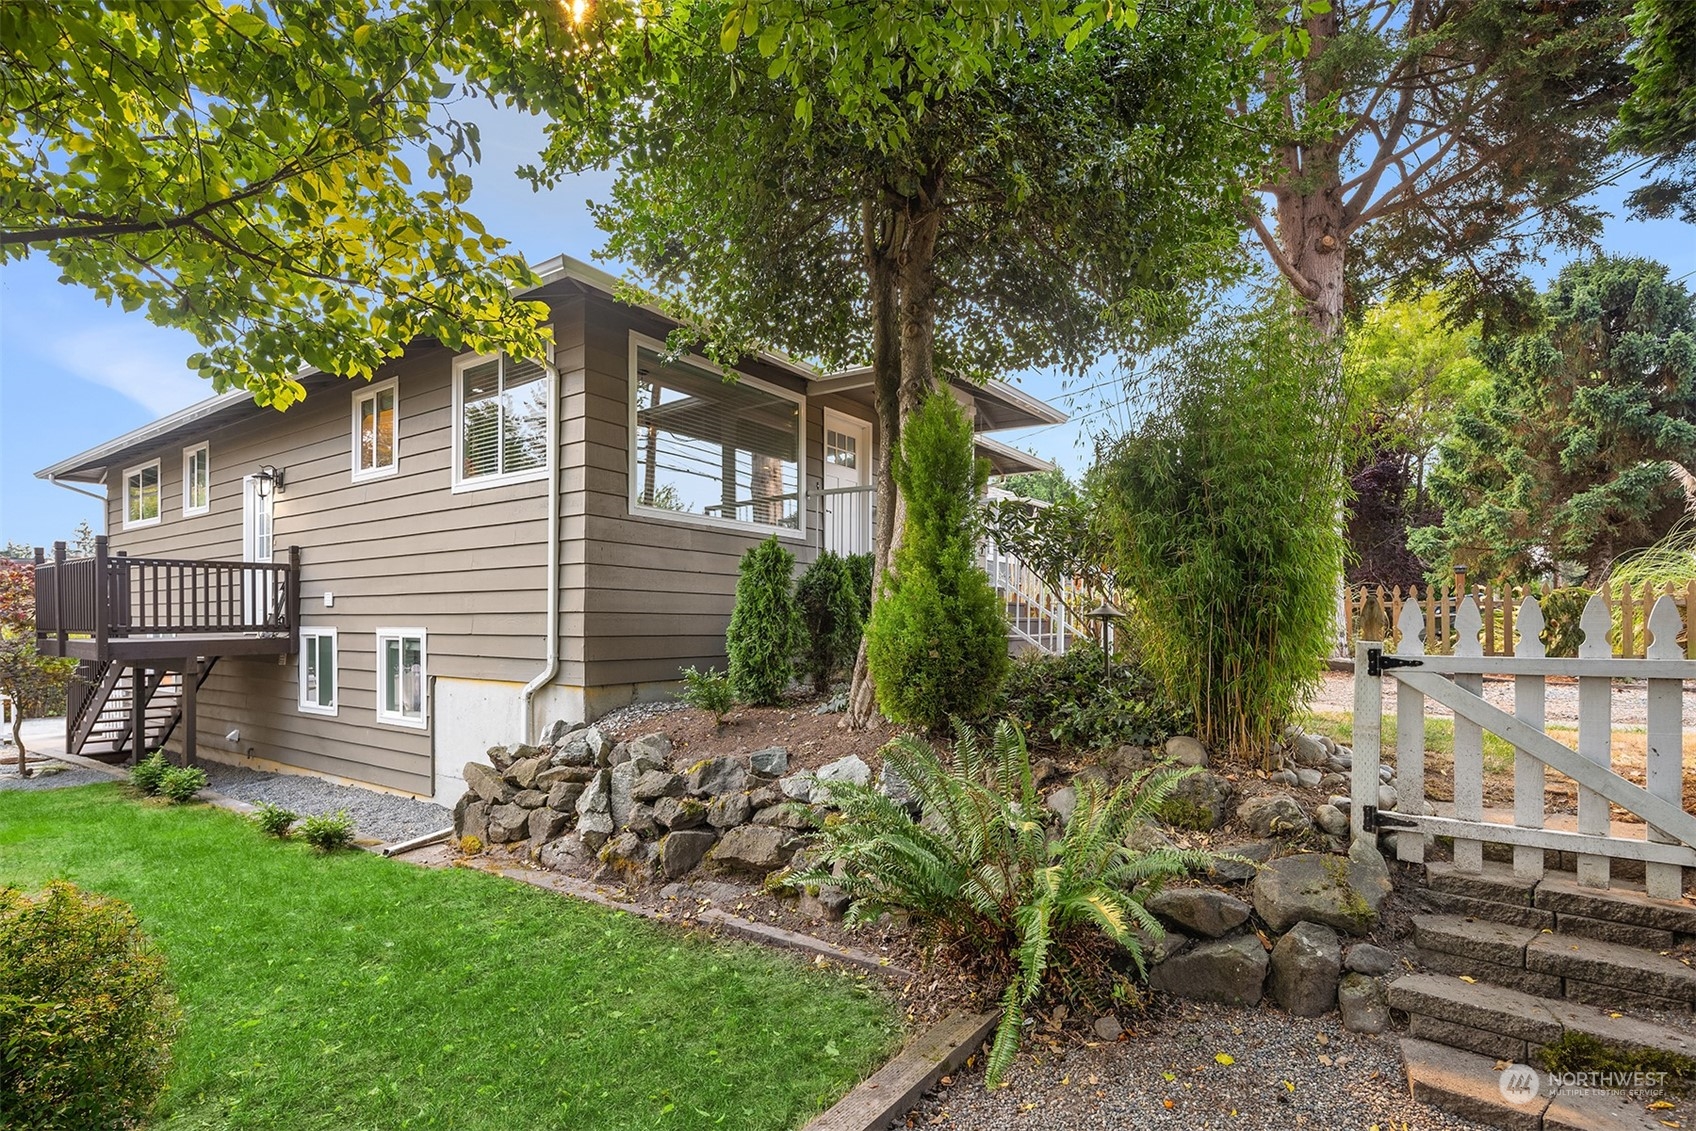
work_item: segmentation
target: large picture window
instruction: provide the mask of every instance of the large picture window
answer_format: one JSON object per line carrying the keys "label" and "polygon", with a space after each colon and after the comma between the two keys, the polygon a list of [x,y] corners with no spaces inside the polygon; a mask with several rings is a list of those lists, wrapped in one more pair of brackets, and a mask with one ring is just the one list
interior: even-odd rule
{"label": "large picture window", "polygon": [[355,396],[353,419],[353,476],[355,480],[393,474],[398,466],[397,428],[398,394],[396,382],[391,380],[370,387]]}
{"label": "large picture window", "polygon": [[160,521],[160,461],[155,461],[126,470],[124,477],[124,528],[129,528],[154,524]]}
{"label": "large picture window", "polygon": [[455,402],[457,422],[455,484],[466,487],[539,478],[546,474],[548,457],[548,398],[551,391],[546,369],[540,362],[519,360],[503,355],[460,358],[454,365]]}
{"label": "large picture window", "polygon": [[425,632],[421,629],[379,629],[376,634],[378,678],[378,719],[383,722],[422,728],[427,724],[426,705],[427,688]]}
{"label": "large picture window", "polygon": [[632,383],[632,508],[695,519],[798,532],[802,529],[802,399],[741,376],[730,379],[697,363],[666,360],[658,348],[635,341]]}

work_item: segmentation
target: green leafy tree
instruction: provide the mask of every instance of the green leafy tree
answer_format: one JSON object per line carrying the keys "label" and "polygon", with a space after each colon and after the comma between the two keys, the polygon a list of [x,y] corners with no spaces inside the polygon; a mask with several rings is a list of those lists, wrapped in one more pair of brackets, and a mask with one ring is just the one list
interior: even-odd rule
{"label": "green leafy tree", "polygon": [[77,664],[74,659],[43,656],[35,646],[34,564],[0,558],[0,690],[12,703],[12,739],[15,746],[19,776],[28,777],[27,751],[21,736],[22,723],[29,717],[63,713],[65,690]]}
{"label": "green leafy tree", "polygon": [[824,552],[803,572],[796,585],[796,597],[804,628],[802,671],[811,677],[816,693],[826,694],[833,673],[851,668],[858,650],[863,628],[859,597],[847,559],[830,552]]}
{"label": "green leafy tree", "polygon": [[1087,484],[1114,539],[1110,557],[1119,586],[1129,596],[1129,624],[1145,665],[1177,707],[1194,715],[1200,740],[1242,758],[1263,755],[1321,672],[1330,647],[1342,553],[1335,518],[1343,502],[1344,404],[1328,392],[1335,351],[1310,325],[1281,306],[1213,320],[1173,352],[1155,408],[1134,432],[1106,447]]}
{"label": "green leafy tree", "polygon": [[[608,252],[637,265],[660,300],[726,361],[767,343],[832,367],[870,359],[879,423],[877,573],[886,570],[905,524],[889,460],[907,420],[933,387],[936,365],[975,375],[1036,364],[1090,365],[1106,343],[1183,324],[1189,295],[1235,260],[1240,175],[1252,156],[1244,130],[1215,111],[1247,84],[1234,40],[1247,8],[1225,1],[1177,10],[1096,4],[846,5],[781,0],[773,3],[710,3],[632,18],[627,5],[603,5],[585,26],[568,30],[533,21],[514,29],[520,59],[543,57],[527,44],[575,40],[581,48],[548,52],[553,67],[519,65],[502,81],[553,120],[539,178],[617,161],[618,182],[596,219],[611,235]],[[849,718],[864,721],[873,702],[864,659],[857,667]]]}
{"label": "green leafy tree", "polygon": [[[194,336],[204,349],[188,361],[220,391],[246,385],[260,403],[284,408],[305,394],[294,374],[304,366],[365,378],[419,335],[435,337],[449,348],[543,356],[545,307],[513,297],[511,288],[534,277],[465,207],[472,183],[465,169],[480,155],[477,129],[454,118],[455,74],[464,76],[488,11],[464,0],[278,2],[105,3],[69,0],[57,4],[0,4],[0,95],[11,126],[0,140],[0,262],[44,253],[67,281]],[[414,186],[414,167],[429,179]]]}
{"label": "green leafy tree", "polygon": [[1055,467],[1043,471],[1020,473],[1004,476],[996,480],[994,485],[1018,497],[1051,504],[1079,499],[1079,491],[1062,468]]}
{"label": "green leafy tree", "polygon": [[1492,374],[1488,392],[1476,407],[1461,409],[1431,478],[1433,496],[1444,509],[1443,523],[1413,532],[1412,545],[1439,573],[1464,563],[1478,576],[1526,580],[1553,572],[1593,587],[1620,553],[1648,546],[1668,532],[1684,513],[1686,497],[1678,472],[1696,468],[1696,310],[1689,290],[1669,280],[1665,266],[1642,259],[1605,257],[1566,267],[1541,301],[1541,322],[1520,333],[1487,339],[1483,354]]}
{"label": "green leafy tree", "polygon": [[741,559],[733,612],[727,634],[730,685],[738,701],[758,705],[777,702],[793,676],[793,658],[802,644],[801,622],[793,591],[795,557],[773,535],[748,550]]}
{"label": "green leafy tree", "polygon": [[1584,246],[1600,233],[1600,214],[1582,198],[1625,162],[1610,146],[1610,133],[1630,85],[1624,50],[1630,39],[1630,0],[1584,0],[1531,4],[1476,0],[1361,0],[1354,2],[1265,0],[1263,28],[1293,36],[1305,50],[1275,55],[1263,70],[1261,94],[1286,123],[1255,187],[1267,196],[1274,225],[1255,217],[1251,227],[1318,329],[1329,337],[1342,334],[1345,309],[1358,307],[1386,284],[1409,288],[1453,277],[1458,295],[1475,297],[1507,288],[1540,245]]}
{"label": "green leafy tree", "polygon": [[897,721],[937,731],[951,717],[980,718],[995,700],[1009,665],[1006,622],[1000,600],[977,562],[977,539],[982,526],[977,511],[988,473],[987,462],[975,458],[970,421],[950,394],[938,391],[908,420],[894,470],[906,500],[905,533],[866,632],[866,650],[883,714]]}
{"label": "green leafy tree", "polygon": [[1677,210],[1686,223],[1696,223],[1696,64],[1696,7],[1682,0],[1637,0],[1631,21],[1635,39],[1626,60],[1633,65],[1632,92],[1621,109],[1618,140],[1639,151],[1658,157],[1662,178],[1633,192],[1629,203],[1651,216],[1667,215]]}

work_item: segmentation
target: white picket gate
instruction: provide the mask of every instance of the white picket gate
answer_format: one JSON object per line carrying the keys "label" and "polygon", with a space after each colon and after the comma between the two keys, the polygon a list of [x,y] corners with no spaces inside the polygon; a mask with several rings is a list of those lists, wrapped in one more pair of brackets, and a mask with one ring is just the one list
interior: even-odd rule
{"label": "white picket gate", "polygon": [[[1648,895],[1671,899],[1682,896],[1682,868],[1696,867],[1696,818],[1683,809],[1683,681],[1696,679],[1696,664],[1676,642],[1683,622],[1673,597],[1661,596],[1647,618],[1651,640],[1643,658],[1614,658],[1608,640],[1611,616],[1600,597],[1590,599],[1579,624],[1585,635],[1576,659],[1547,658],[1539,636],[1545,624],[1538,602],[1527,596],[1518,610],[1519,641],[1513,655],[1485,656],[1479,636],[1483,618],[1471,596],[1464,599],[1455,613],[1457,636],[1453,655],[1425,656],[1421,636],[1427,620],[1416,602],[1403,603],[1397,627],[1402,637],[1394,655],[1380,641],[1357,642],[1351,816],[1353,836],[1374,835],[1381,829],[1395,830],[1395,853],[1401,861],[1422,862],[1427,835],[1453,837],[1453,866],[1462,872],[1481,873],[1485,841],[1512,845],[1514,873],[1531,879],[1542,876],[1546,849],[1577,854],[1577,880],[1588,887],[1608,887],[1612,859],[1643,861]],[[1614,680],[1644,680],[1647,685],[1646,781],[1641,787],[1612,770],[1611,686]],[[1425,815],[1425,711],[1428,698],[1454,712],[1453,816]],[[1512,821],[1487,820],[1484,803],[1483,732],[1497,734],[1514,746],[1514,795]],[[1577,750],[1555,739],[1544,731],[1545,681],[1549,676],[1576,676],[1579,702]],[[1397,796],[1394,812],[1381,812],[1379,804],[1384,679],[1395,685]],[[1545,771],[1563,774],[1577,784],[1577,831],[1546,828]],[[1511,714],[1488,703],[1483,696],[1484,674],[1514,677],[1514,710]],[[1610,804],[1619,806],[1644,821],[1642,837],[1613,832]]]}

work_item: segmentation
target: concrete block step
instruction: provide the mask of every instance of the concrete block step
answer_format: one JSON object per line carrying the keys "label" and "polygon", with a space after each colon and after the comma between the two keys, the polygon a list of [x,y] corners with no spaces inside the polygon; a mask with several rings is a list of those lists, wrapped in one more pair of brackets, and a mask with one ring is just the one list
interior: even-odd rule
{"label": "concrete block step", "polygon": [[1624,1050],[1665,1051],[1696,1059],[1696,1024],[1676,1026],[1629,1017],[1581,1003],[1544,997],[1495,985],[1468,983],[1450,975],[1417,973],[1401,975],[1387,986],[1389,1006],[1408,1014],[1427,1017],[1475,1031],[1527,1042],[1528,1052],[1552,1043],[1568,1032],[1583,1034]]}
{"label": "concrete block step", "polygon": [[1470,873],[1457,870],[1451,861],[1432,861],[1425,865],[1425,886],[1433,890],[1483,901],[1531,908],[1537,880],[1516,875],[1510,865],[1495,861],[1485,861],[1481,873]]}
{"label": "concrete block step", "polygon": [[1565,1093],[1554,1088],[1547,1074],[1516,1066],[1497,1068],[1502,1062],[1489,1057],[1414,1038],[1404,1038],[1400,1044],[1411,1095],[1415,1100],[1503,1131],[1660,1131],[1679,1122],[1663,1122],[1662,1113],[1648,1110],[1645,1100],[1617,1093],[1595,1092]]}
{"label": "concrete block step", "polygon": [[1696,904],[1689,900],[1660,900],[1649,897],[1640,885],[1624,881],[1614,883],[1607,889],[1582,887],[1573,874],[1550,872],[1537,884],[1534,896],[1534,907],[1556,913],[1557,922],[1562,915],[1571,915],[1593,920],[1605,920],[1656,930],[1696,935]]}
{"label": "concrete block step", "polygon": [[1615,989],[1637,995],[1648,995],[1688,1006],[1696,1001],[1696,970],[1667,955],[1628,946],[1568,934],[1540,933],[1525,946],[1525,965],[1528,970]]}
{"label": "concrete block step", "polygon": [[1416,915],[1412,919],[1415,945],[1423,951],[1435,951],[1523,969],[1527,945],[1543,933],[1537,928],[1511,925],[1480,919],[1451,915]]}
{"label": "concrete block step", "polygon": [[1434,913],[1476,918],[1523,927],[1554,928],[1556,916],[1552,912],[1521,904],[1508,904],[1426,887],[1417,887],[1411,890],[1415,898]]}

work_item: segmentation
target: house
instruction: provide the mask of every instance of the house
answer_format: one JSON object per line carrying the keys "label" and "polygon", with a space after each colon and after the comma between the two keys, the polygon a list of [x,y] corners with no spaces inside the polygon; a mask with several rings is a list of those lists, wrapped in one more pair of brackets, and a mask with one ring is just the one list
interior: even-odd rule
{"label": "house", "polygon": [[[42,470],[39,477],[71,485],[105,485],[108,531],[93,559],[46,560],[38,573],[38,626],[42,650],[83,659],[67,722],[69,749],[116,758],[165,744],[173,753],[312,773],[452,803],[462,789],[460,767],[492,745],[532,734],[550,719],[586,720],[633,700],[669,694],[682,667],[720,665],[740,556],[774,532],[805,563],[823,548],[848,553],[870,550],[872,453],[878,441],[869,370],[824,375],[775,354],[748,359],[730,381],[702,358],[666,360],[662,341],[675,324],[655,311],[615,301],[612,276],[563,256],[542,265],[532,296],[549,304],[555,343],[549,359],[456,355],[435,342],[418,342],[366,384],[318,372],[302,377],[309,396],[279,416],[240,390],[217,396]],[[1063,421],[1062,413],[1002,383],[954,386],[983,431]],[[1047,465],[984,436],[979,449],[1002,474]]]}

